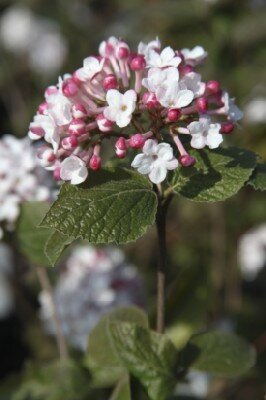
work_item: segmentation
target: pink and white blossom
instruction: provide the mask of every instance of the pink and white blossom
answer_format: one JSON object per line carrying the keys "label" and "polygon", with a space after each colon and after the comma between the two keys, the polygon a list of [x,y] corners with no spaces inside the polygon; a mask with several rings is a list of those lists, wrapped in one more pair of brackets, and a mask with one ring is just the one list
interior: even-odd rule
{"label": "pink and white blossom", "polygon": [[189,65],[195,66],[203,61],[208,55],[208,54],[204,49],[202,46],[196,46],[192,49],[185,48],[181,50],[181,52],[184,58],[185,62]]}
{"label": "pink and white blossom", "polygon": [[106,99],[108,105],[104,111],[104,116],[109,120],[114,122],[121,128],[127,126],[130,122],[132,117],[132,113],[134,112],[136,105],[137,96],[135,90],[129,90],[122,94],[117,89],[112,89],[107,92]]}
{"label": "pink and white blossom", "polygon": [[[29,133],[30,139],[41,142],[41,150],[37,152],[40,162],[46,169],[54,171],[55,180],[68,181],[73,184],[80,184],[87,178],[90,170],[97,171],[102,167],[104,158],[101,153],[106,144],[113,149],[113,154],[121,159],[131,155],[132,151],[138,152],[134,161],[134,167],[143,171],[149,171],[145,174],[154,182],[161,181],[166,178],[167,169],[178,168],[178,158],[180,166],[188,168],[195,164],[195,158],[190,156],[187,141],[183,142],[184,134],[191,136],[190,146],[196,148],[216,148],[222,143],[224,134],[231,134],[238,121],[242,118],[242,114],[228,93],[223,91],[219,82],[213,79],[205,82],[197,71],[197,65],[205,60],[207,53],[201,46],[183,50],[166,47],[161,50],[161,44],[158,38],[148,43],[140,42],[136,50],[132,49],[125,41],[112,36],[100,44],[99,53],[85,58],[83,65],[71,74],[64,74],[55,85],[51,85],[45,90],[44,97],[30,126]],[[158,157],[156,149],[153,157],[145,152],[149,143],[154,143],[153,148],[167,148],[169,160],[164,159],[159,167],[155,161]],[[173,151],[177,151],[177,159],[173,156]],[[138,165],[141,159],[143,164]]]}
{"label": "pink and white blossom", "polygon": [[155,184],[160,183],[165,180],[168,170],[172,170],[177,168],[178,164],[178,160],[173,156],[173,150],[171,146],[167,143],[162,143],[158,144],[154,139],[148,139],[145,143],[142,150],[143,153],[137,155],[134,159],[131,165],[132,167],[137,169],[140,174],[148,175],[150,180]]}
{"label": "pink and white blossom", "polygon": [[81,183],[85,181],[88,175],[88,170],[86,166],[86,163],[78,157],[74,155],[71,156],[66,158],[65,159],[61,164],[60,175],[61,179],[66,181],[70,181],[70,183],[76,185]]}
{"label": "pink and white blossom", "polygon": [[193,121],[188,125],[188,129],[192,137],[191,140],[191,146],[197,149],[201,149],[207,146],[211,149],[217,148],[223,142],[223,138],[220,132],[221,125],[217,123],[211,123],[209,116],[201,116],[199,121]]}

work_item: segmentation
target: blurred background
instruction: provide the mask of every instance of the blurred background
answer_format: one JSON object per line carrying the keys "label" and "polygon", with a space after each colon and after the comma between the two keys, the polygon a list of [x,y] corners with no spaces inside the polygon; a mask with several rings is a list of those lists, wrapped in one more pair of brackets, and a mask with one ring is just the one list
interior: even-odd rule
{"label": "blurred background", "polygon": [[[24,137],[38,104],[42,102],[44,89],[49,85],[57,83],[58,75],[73,71],[81,65],[84,58],[97,52],[99,42],[110,35],[121,37],[135,47],[139,41],[150,41],[158,35],[162,42],[175,48],[193,47],[200,44],[209,52],[209,58],[200,71],[207,80],[216,79],[235,97],[245,116],[238,130],[229,138],[229,142],[257,152],[266,161],[266,0],[24,0],[18,1],[0,0],[0,135],[8,133],[18,137]],[[266,218],[265,195],[248,187],[223,204],[198,204],[180,199],[176,199],[170,210],[168,237],[170,271],[168,276],[169,284],[177,279],[169,291],[169,306],[167,316],[170,332],[177,341],[184,341],[194,332],[212,328],[240,333],[257,348],[258,364],[248,375],[235,380],[216,379],[202,374],[192,374],[179,390],[179,399],[217,399],[252,400],[263,399],[266,391]],[[13,399],[14,394],[28,377],[24,369],[30,365],[40,366],[58,356],[49,323],[49,300],[41,291],[34,269],[5,245],[0,245],[0,400]],[[80,335],[89,330],[107,304],[112,305],[133,303],[145,307],[152,312],[155,297],[156,233],[152,228],[145,237],[121,249],[126,254],[113,259],[109,250],[102,250],[116,272],[112,272],[112,278],[100,275],[99,285],[105,295],[96,306],[87,305],[89,322],[85,324],[81,313],[78,325],[82,332],[74,333]],[[67,285],[65,274],[68,268],[80,269],[80,261],[73,261],[73,253],[69,253],[60,267],[48,272],[54,285]],[[83,341],[80,336],[73,341],[73,333],[66,322],[66,334],[78,354],[83,348],[77,344]],[[122,276],[118,273],[121,263],[131,264],[127,274]],[[38,399],[43,397],[27,396],[26,390],[15,399]],[[127,294],[132,286],[137,298],[120,294],[121,287]],[[99,264],[98,249],[96,255],[86,269]],[[81,309],[81,292],[77,289],[79,297],[74,313]],[[58,301],[72,303],[71,294]],[[79,282],[78,273],[72,272],[76,278],[68,278],[70,282]],[[91,291],[89,286],[82,293],[85,298]],[[62,318],[69,317],[62,312]]]}

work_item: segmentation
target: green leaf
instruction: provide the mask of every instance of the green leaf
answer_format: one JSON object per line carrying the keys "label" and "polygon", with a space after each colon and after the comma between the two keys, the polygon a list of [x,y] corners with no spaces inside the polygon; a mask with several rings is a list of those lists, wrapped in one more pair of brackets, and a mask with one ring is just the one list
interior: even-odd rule
{"label": "green leaf", "polygon": [[[96,186],[94,180],[91,186],[87,187],[84,185],[79,187],[68,184],[64,184],[61,189],[58,200],[53,205],[42,222],[41,226],[54,228],[62,233],[75,238],[82,238],[94,243],[108,243],[112,242],[121,243],[126,243],[135,240],[144,234],[148,227],[154,222],[157,205],[157,198],[151,187],[150,183],[146,179],[135,174],[131,174],[126,170],[117,169],[106,172],[99,176],[99,182],[106,181],[106,174],[111,180]],[[122,179],[126,174],[130,179]]]}
{"label": "green leaf", "polygon": [[130,385],[129,377],[127,374],[125,377],[121,378],[119,382],[117,384],[110,398],[110,400],[131,400],[131,396]]}
{"label": "green leaf", "polygon": [[182,168],[175,172],[171,185],[176,193],[188,199],[201,202],[205,201],[209,202],[222,201],[236,194],[244,185],[249,178],[256,164],[256,155],[250,151],[232,147],[230,148],[222,148],[214,150],[194,150],[190,153],[196,158],[197,162],[193,168]]}
{"label": "green leaf", "polygon": [[176,363],[176,351],[173,345],[166,336],[150,331],[147,329],[132,323],[112,323],[110,327],[110,331],[114,347],[122,363],[127,370],[141,382],[151,400],[165,400],[173,391],[175,384],[174,370]]}
{"label": "green leaf", "polygon": [[74,238],[70,237],[67,236],[61,233],[62,232],[54,231],[50,236],[46,242],[44,248],[44,252],[49,261],[50,265],[54,266],[56,264],[65,248],[74,241]]}
{"label": "green leaf", "polygon": [[255,363],[255,351],[245,340],[233,334],[214,331],[193,336],[186,347],[181,354],[181,358],[182,366],[208,372],[219,375],[233,377],[247,372]]}
{"label": "green leaf", "polygon": [[88,372],[74,361],[69,361],[64,364],[56,362],[42,366],[33,365],[29,366],[24,375],[21,386],[16,391],[11,400],[75,400],[73,399],[85,400],[90,397],[89,392],[90,394],[89,376]]}
{"label": "green leaf", "polygon": [[197,267],[184,269],[181,274],[178,275],[176,280],[170,288],[166,301],[166,317],[168,324],[172,326],[166,331],[167,336],[171,339],[177,349],[181,349],[187,342],[193,333],[197,332],[201,326],[207,313],[211,293],[209,285],[208,268],[203,266],[200,268]]}
{"label": "green leaf", "polygon": [[120,322],[131,322],[148,328],[148,322],[147,315],[141,310],[136,307],[119,307],[114,310],[103,317],[89,335],[88,348],[88,357],[87,362],[93,377],[93,385],[98,387],[105,386],[109,386],[125,375],[125,370],[121,364],[115,351],[114,351],[110,337],[110,324],[113,322],[117,323]]}
{"label": "green leaf", "polygon": [[251,177],[247,183],[247,184],[252,186],[255,190],[259,190],[263,191],[266,190],[266,164],[257,164],[257,165]]}
{"label": "green leaf", "polygon": [[45,266],[49,265],[49,260],[46,256],[44,252],[45,243],[51,235],[53,231],[52,229],[42,228],[38,227],[39,224],[48,210],[50,205],[45,202],[30,202],[22,204],[20,216],[17,225],[16,235],[18,240],[19,247],[22,253],[33,263],[41,266]]}

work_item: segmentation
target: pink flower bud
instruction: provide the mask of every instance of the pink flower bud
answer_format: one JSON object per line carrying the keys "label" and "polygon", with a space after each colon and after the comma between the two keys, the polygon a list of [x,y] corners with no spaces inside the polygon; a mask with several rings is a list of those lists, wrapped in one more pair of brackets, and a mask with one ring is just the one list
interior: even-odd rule
{"label": "pink flower bud", "polygon": [[50,147],[43,145],[44,146],[40,146],[37,150],[37,157],[40,161],[40,164],[44,167],[52,166],[56,159],[55,155],[53,151]]}
{"label": "pink flower bud", "polygon": [[128,146],[127,145],[126,139],[124,137],[120,137],[116,142],[115,147],[120,150],[127,150]]}
{"label": "pink flower bud", "polygon": [[130,54],[130,50],[128,45],[124,42],[120,41],[122,42],[119,42],[117,46],[116,45],[115,54],[116,58],[123,60],[128,58]]}
{"label": "pink flower bud", "polygon": [[138,149],[142,148],[145,142],[145,140],[141,133],[137,133],[139,134],[132,135],[129,140],[129,146],[133,148]]}
{"label": "pink flower bud", "polygon": [[184,155],[183,155],[179,157],[179,161],[180,163],[183,167],[187,167],[194,166],[196,162],[196,159],[192,156],[191,156],[188,154]]}
{"label": "pink flower bud", "polygon": [[78,70],[76,71],[72,74],[72,79],[74,83],[78,86],[82,83],[84,83],[79,79],[78,74]]}
{"label": "pink flower bud", "polygon": [[136,57],[132,58],[131,63],[130,61],[130,66],[133,71],[139,71],[145,69],[146,65],[146,63],[145,59],[143,55],[137,55]]}
{"label": "pink flower bud", "polygon": [[189,74],[190,73],[194,71],[194,68],[192,66],[188,65],[182,65],[184,66],[180,66],[179,69],[180,73],[183,75]]}
{"label": "pink flower bud", "polygon": [[116,89],[118,88],[118,84],[117,77],[113,74],[108,74],[103,80],[103,87],[105,90]]}
{"label": "pink flower bud", "polygon": [[178,121],[181,115],[181,113],[179,109],[170,109],[167,114],[167,118],[169,121],[170,122],[174,122]]}
{"label": "pink flower bud", "polygon": [[31,137],[37,140],[38,139],[42,138],[45,134],[45,133],[44,129],[40,126],[37,126],[33,124],[35,123],[31,123],[30,126],[29,133],[31,133],[30,137]]}
{"label": "pink flower bud", "polygon": [[220,133],[224,134],[228,134],[232,133],[232,132],[234,128],[234,124],[230,122],[229,122],[221,124]]}
{"label": "pink flower bud", "polygon": [[79,136],[86,133],[86,123],[81,119],[73,119],[70,124],[69,127],[69,131],[70,135],[75,135]]}
{"label": "pink flower bud", "polygon": [[76,137],[76,136],[73,135],[68,137],[63,138],[61,143],[63,148],[63,149],[68,150],[72,150],[78,146],[78,141]]}
{"label": "pink flower bud", "polygon": [[90,168],[95,171],[100,169],[101,167],[101,157],[97,155],[93,154],[91,158],[90,157],[89,166]]}
{"label": "pink flower bud", "polygon": [[122,159],[126,157],[126,150],[121,150],[118,148],[116,148],[116,154],[118,158]]}
{"label": "pink flower bud", "polygon": [[196,106],[199,113],[205,113],[207,111],[208,107],[208,101],[206,97],[201,97],[197,99],[196,100]]}
{"label": "pink flower bud", "polygon": [[145,106],[149,109],[152,109],[160,107],[160,103],[159,103],[155,94],[150,92],[145,92],[142,97],[142,101]]}
{"label": "pink flower bud", "polygon": [[58,90],[56,86],[49,86],[45,91],[45,97],[55,94],[59,91]]}
{"label": "pink flower bud", "polygon": [[78,87],[74,80],[74,79],[69,78],[71,79],[66,80],[63,84],[62,90],[63,94],[67,97],[73,97],[77,94],[78,90]]}
{"label": "pink flower bud", "polygon": [[212,80],[207,82],[206,87],[207,91],[211,94],[215,94],[220,90],[220,86],[219,82],[215,80]]}
{"label": "pink flower bud", "polygon": [[98,114],[97,118],[96,116],[96,120],[99,130],[102,132],[108,132],[112,131],[114,124],[114,122],[110,121],[101,113],[102,114]]}
{"label": "pink flower bud", "polygon": [[57,181],[60,181],[61,180],[60,173],[60,167],[57,167],[53,172],[54,179]]}
{"label": "pink flower bud", "polygon": [[48,106],[47,102],[44,102],[40,104],[38,108],[38,112],[43,115],[43,113],[44,115],[46,111],[48,107]]}
{"label": "pink flower bud", "polygon": [[72,114],[75,120],[76,119],[82,119],[87,117],[87,111],[85,107],[81,103],[77,103],[73,105],[72,110]]}

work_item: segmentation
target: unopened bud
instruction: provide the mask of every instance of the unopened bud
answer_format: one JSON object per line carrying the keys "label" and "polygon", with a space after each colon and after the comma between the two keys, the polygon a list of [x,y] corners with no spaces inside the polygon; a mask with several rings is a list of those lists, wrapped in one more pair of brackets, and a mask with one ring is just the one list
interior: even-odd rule
{"label": "unopened bud", "polygon": [[128,45],[124,42],[120,41],[116,47],[115,51],[115,55],[118,59],[123,60],[121,59],[126,59],[128,58],[130,54],[130,50]]}
{"label": "unopened bud", "polygon": [[69,79],[63,83],[62,91],[65,96],[68,97],[73,97],[77,94],[78,90],[78,87],[74,80],[74,79],[69,78],[71,79]]}
{"label": "unopened bud", "polygon": [[196,106],[199,113],[205,113],[207,111],[208,107],[208,101],[206,97],[201,97],[197,99],[196,100]]}
{"label": "unopened bud", "polygon": [[115,147],[120,150],[127,150],[128,146],[127,145],[126,139],[124,137],[120,137],[116,142]]}
{"label": "unopened bud", "polygon": [[220,133],[224,134],[228,134],[232,133],[232,132],[234,129],[234,124],[230,122],[229,122],[221,124]]}
{"label": "unopened bud", "polygon": [[73,119],[70,124],[69,127],[69,131],[70,135],[75,135],[79,136],[86,133],[86,123],[81,119]]}
{"label": "unopened bud", "polygon": [[138,149],[142,148],[145,142],[145,140],[142,134],[138,133],[130,137],[129,142],[129,146],[133,148]]}
{"label": "unopened bud", "polygon": [[101,157],[97,155],[93,154],[91,158],[90,157],[89,166],[90,168],[95,171],[100,169],[101,167]]}
{"label": "unopened bud", "polygon": [[152,109],[160,107],[160,103],[159,103],[155,94],[150,92],[145,92],[142,97],[142,101],[145,106],[149,109]]}
{"label": "unopened bud", "polygon": [[118,84],[117,77],[113,74],[108,74],[103,80],[103,87],[105,90],[116,89],[118,88]]}
{"label": "unopened bud", "polygon": [[114,124],[115,123],[109,120],[101,113],[96,117],[96,121],[99,129],[101,132],[108,132],[112,131]]}
{"label": "unopened bud", "polygon": [[55,161],[56,158],[54,153],[52,149],[50,147],[43,145],[45,146],[40,146],[37,150],[37,157],[39,160],[40,164],[44,167],[48,167],[52,165]]}
{"label": "unopened bud", "polygon": [[43,113],[44,115],[46,111],[48,107],[48,106],[47,102],[44,102],[40,104],[38,108],[38,112],[43,115]]}
{"label": "unopened bud", "polygon": [[73,135],[68,137],[63,138],[61,143],[63,148],[63,149],[67,150],[71,150],[75,149],[78,145],[78,141],[76,136]]}
{"label": "unopened bud", "polygon": [[83,104],[79,103],[77,103],[73,105],[72,110],[72,114],[74,119],[82,119],[87,117],[87,111]]}
{"label": "unopened bud", "polygon": [[215,94],[220,90],[220,86],[219,82],[215,80],[210,80],[212,81],[208,81],[206,85],[206,88],[210,94]]}
{"label": "unopened bud", "polygon": [[131,63],[130,61],[130,66],[133,71],[139,71],[145,69],[146,65],[146,63],[145,59],[143,55],[137,55],[136,57],[132,58]]}
{"label": "unopened bud", "polygon": [[194,166],[196,162],[196,159],[192,156],[191,156],[188,154],[184,155],[183,155],[179,157],[179,162],[183,167],[187,167]]}
{"label": "unopened bud", "polygon": [[179,120],[181,113],[179,109],[170,109],[167,114],[167,118],[169,121],[170,122],[175,122]]}

